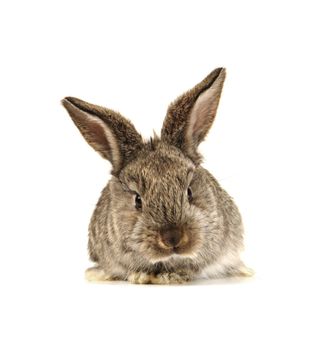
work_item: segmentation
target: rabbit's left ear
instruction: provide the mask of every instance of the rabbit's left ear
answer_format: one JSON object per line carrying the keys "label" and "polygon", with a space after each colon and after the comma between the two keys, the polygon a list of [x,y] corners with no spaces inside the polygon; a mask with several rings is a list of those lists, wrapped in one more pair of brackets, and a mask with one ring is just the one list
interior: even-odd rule
{"label": "rabbit's left ear", "polygon": [[220,98],[223,85],[225,79],[226,73],[224,68],[218,68],[213,71],[201,82],[193,88],[178,98],[169,106],[166,117],[164,121],[161,133],[162,140],[179,148],[196,163],[199,163],[201,158],[197,150],[199,144],[203,141],[209,130],[214,120]]}

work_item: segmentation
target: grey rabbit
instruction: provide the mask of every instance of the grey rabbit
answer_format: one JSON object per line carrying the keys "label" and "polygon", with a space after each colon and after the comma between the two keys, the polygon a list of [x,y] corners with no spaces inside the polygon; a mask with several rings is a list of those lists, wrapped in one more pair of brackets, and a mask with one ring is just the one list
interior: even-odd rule
{"label": "grey rabbit", "polygon": [[215,117],[226,73],[225,68],[217,68],[193,88],[179,97],[169,107],[161,131],[160,137],[155,134],[150,140],[144,141],[131,122],[118,113],[106,108],[91,104],[74,97],[65,97],[62,102],[76,126],[89,144],[112,164],[111,178],[103,190],[92,217],[89,228],[89,255],[95,266],[86,270],[86,278],[91,281],[126,280],[132,283],[145,284],[163,284],[180,283],[201,278],[215,278],[231,276],[252,276],[252,270],[246,267],[240,257],[243,246],[243,227],[240,214],[233,200],[219,185],[215,178],[201,166],[202,159],[197,147],[205,138]]}

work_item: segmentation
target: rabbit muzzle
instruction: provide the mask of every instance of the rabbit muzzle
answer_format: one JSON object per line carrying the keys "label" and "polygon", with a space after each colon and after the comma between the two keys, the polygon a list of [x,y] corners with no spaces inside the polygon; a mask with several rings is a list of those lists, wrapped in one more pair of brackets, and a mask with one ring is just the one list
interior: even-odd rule
{"label": "rabbit muzzle", "polygon": [[159,238],[158,243],[161,248],[166,249],[175,250],[187,244],[189,240],[188,236],[186,232],[183,227],[173,226],[169,226],[162,228],[159,233]]}

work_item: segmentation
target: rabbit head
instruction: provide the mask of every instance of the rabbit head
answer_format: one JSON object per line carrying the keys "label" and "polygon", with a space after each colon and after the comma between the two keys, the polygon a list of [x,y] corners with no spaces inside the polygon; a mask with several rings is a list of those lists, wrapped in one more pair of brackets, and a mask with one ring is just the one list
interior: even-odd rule
{"label": "rabbit head", "polygon": [[88,103],[73,97],[67,97],[62,102],[77,127],[86,140],[92,147],[112,164],[112,177],[109,183],[109,191],[100,204],[107,208],[111,226],[110,241],[124,254],[133,252],[144,263],[155,263],[175,258],[192,258],[209,254],[204,238],[216,230],[216,202],[203,183],[203,176],[200,165],[201,157],[198,151],[198,146],[204,139],[210,128],[215,117],[225,77],[225,68],[218,68],[212,72],[200,83],[174,101],[169,107],[163,125],[160,137],[156,136],[145,142],[130,121],[114,111]]}

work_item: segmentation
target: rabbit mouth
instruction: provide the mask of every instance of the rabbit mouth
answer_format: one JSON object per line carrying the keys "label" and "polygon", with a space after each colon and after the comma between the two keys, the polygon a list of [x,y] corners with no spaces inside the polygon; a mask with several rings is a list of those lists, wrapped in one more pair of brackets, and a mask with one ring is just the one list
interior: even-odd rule
{"label": "rabbit mouth", "polygon": [[176,240],[168,240],[170,241],[165,240],[159,235],[157,239],[153,248],[154,253],[152,258],[153,262],[162,261],[167,260],[173,258],[190,258],[196,255],[196,252],[199,246],[197,237],[194,237],[187,232],[184,232],[181,238]]}
{"label": "rabbit mouth", "polygon": [[190,240],[188,233],[186,231],[183,231],[179,234],[175,233],[175,234],[162,233],[158,235],[157,242],[158,246],[162,249],[166,250],[167,251],[171,251],[175,253],[180,251],[184,247],[188,245]]}
{"label": "rabbit mouth", "polygon": [[152,264],[156,264],[162,262],[173,261],[171,262],[178,261],[183,261],[187,259],[193,259],[197,257],[198,255],[196,251],[178,251],[173,249],[172,251],[163,252],[157,251],[157,253],[151,257],[150,256],[149,260]]}

